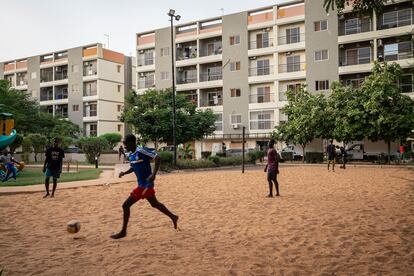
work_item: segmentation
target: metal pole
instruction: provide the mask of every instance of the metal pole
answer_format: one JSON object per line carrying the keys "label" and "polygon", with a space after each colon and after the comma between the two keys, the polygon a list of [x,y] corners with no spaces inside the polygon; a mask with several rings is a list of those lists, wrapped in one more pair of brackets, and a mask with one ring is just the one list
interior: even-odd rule
{"label": "metal pole", "polygon": [[174,41],[173,20],[173,16],[170,16],[171,20],[171,52],[172,72],[172,86],[173,106],[173,138],[174,154],[174,158],[173,162],[174,166],[176,166],[177,156],[176,133],[176,109],[175,88],[175,72],[174,51]]}
{"label": "metal pole", "polygon": [[242,132],[242,173],[244,173],[245,169],[245,128],[243,125]]}

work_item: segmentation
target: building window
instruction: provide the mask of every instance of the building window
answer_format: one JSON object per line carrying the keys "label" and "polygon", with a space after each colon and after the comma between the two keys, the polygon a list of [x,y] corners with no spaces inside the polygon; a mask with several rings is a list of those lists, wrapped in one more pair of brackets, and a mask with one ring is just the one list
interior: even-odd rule
{"label": "building window", "polygon": [[120,124],[117,125],[118,129],[118,132],[121,132],[122,128],[122,125]]}
{"label": "building window", "polygon": [[161,72],[161,80],[169,80],[169,72],[167,71],[165,72]]}
{"label": "building window", "polygon": [[242,118],[241,114],[232,114],[230,118],[231,122],[232,125],[236,124],[238,125],[242,123]]}
{"label": "building window", "polygon": [[286,29],[286,42],[287,44],[296,43],[300,42],[300,28],[298,27],[294,27],[296,28],[292,28]]}
{"label": "building window", "polygon": [[364,78],[359,78],[355,79],[349,79],[345,80],[345,85],[352,88],[353,89],[359,89],[361,86],[364,80]]}
{"label": "building window", "polygon": [[314,54],[315,61],[327,60],[328,58],[328,50],[318,50],[320,51],[315,51]]}
{"label": "building window", "polygon": [[36,72],[32,72],[31,75],[31,79],[36,79],[37,77],[37,76]]}
{"label": "building window", "polygon": [[327,30],[328,26],[327,20],[320,20],[322,21],[318,21],[314,22],[314,29],[316,32],[320,31]]}
{"label": "building window", "polygon": [[165,48],[161,48],[161,57],[165,56],[169,56],[169,47],[163,47]]}
{"label": "building window", "polygon": [[215,130],[218,131],[223,131],[223,114],[221,113],[217,113],[215,114],[216,116],[216,120],[214,124],[215,124]]}
{"label": "building window", "polygon": [[414,75],[412,74],[405,74],[401,76],[401,78],[398,83],[402,93],[409,93],[414,92]]}
{"label": "building window", "polygon": [[97,94],[97,82],[95,81],[91,82],[84,82],[83,89],[83,96],[96,96]]}
{"label": "building window", "polygon": [[75,112],[79,111],[79,105],[74,105],[72,106],[73,108],[74,113]]}
{"label": "building window", "polygon": [[230,71],[239,71],[240,69],[240,62],[238,61],[236,62],[231,62],[230,65]]}
{"label": "building window", "polygon": [[371,48],[369,47],[362,47],[364,48],[348,49],[345,52],[346,61],[345,64],[346,65],[366,64],[371,62]]}
{"label": "building window", "polygon": [[287,72],[296,72],[301,70],[300,61],[300,56],[298,55],[294,56],[288,56],[286,60],[287,60]]}
{"label": "building window", "polygon": [[271,100],[270,87],[268,86],[264,87],[259,87],[257,88],[256,103],[263,103],[270,102]]}
{"label": "building window", "polygon": [[230,45],[233,45],[240,44],[240,36],[238,35],[234,36],[230,36]]}
{"label": "building window", "polygon": [[257,60],[257,70],[256,72],[257,76],[268,75],[270,74],[270,61],[267,59],[263,59],[265,60]]}
{"label": "building window", "polygon": [[72,72],[75,73],[79,72],[79,65],[72,65]]}
{"label": "building window", "polygon": [[121,71],[121,65],[117,65],[117,72],[120,73]]}
{"label": "building window", "polygon": [[117,105],[117,109],[119,113],[120,112],[122,111],[122,105]]}
{"label": "building window", "polygon": [[318,91],[329,90],[329,80],[323,80],[319,81],[315,81],[315,90]]}
{"label": "building window", "polygon": [[117,85],[117,91],[120,92],[121,92],[121,88],[122,86],[121,85]]}
{"label": "building window", "polygon": [[231,96],[232,97],[240,97],[241,95],[241,89],[236,88],[232,88],[231,90],[230,88]]}
{"label": "building window", "polygon": [[397,11],[393,11],[387,12],[383,14],[382,22],[383,28],[391,28],[404,26],[413,24],[412,23],[412,9],[410,8],[411,9],[406,9]]}
{"label": "building window", "polygon": [[251,112],[250,115],[250,128],[251,130],[255,130],[272,129],[274,124],[273,118],[274,116],[274,112],[272,111],[261,111],[257,112]]}
{"label": "building window", "polygon": [[97,124],[90,124],[89,127],[89,136],[97,136]]}

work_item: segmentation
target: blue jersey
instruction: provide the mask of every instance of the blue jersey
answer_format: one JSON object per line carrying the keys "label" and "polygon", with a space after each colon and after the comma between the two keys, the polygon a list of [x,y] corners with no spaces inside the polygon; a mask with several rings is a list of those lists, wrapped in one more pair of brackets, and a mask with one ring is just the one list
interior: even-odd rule
{"label": "blue jersey", "polygon": [[146,180],[152,173],[150,162],[153,159],[157,156],[156,152],[145,147],[138,146],[135,152],[130,154],[128,159],[129,159],[130,164],[134,171],[137,177],[138,182],[138,186],[144,188],[152,188],[155,184]]}

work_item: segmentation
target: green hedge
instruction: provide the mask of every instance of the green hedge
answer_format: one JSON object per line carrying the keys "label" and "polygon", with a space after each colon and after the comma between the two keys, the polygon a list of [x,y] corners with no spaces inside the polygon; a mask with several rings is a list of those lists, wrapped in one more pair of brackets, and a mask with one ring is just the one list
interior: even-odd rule
{"label": "green hedge", "polygon": [[210,160],[177,160],[177,168],[180,169],[191,169],[206,168],[210,168],[218,166],[212,161]]}
{"label": "green hedge", "polygon": [[235,156],[233,157],[223,157],[219,159],[219,165],[222,166],[232,166],[241,165],[242,163],[242,156]]}
{"label": "green hedge", "polygon": [[324,159],[324,154],[321,152],[306,152],[305,157],[306,164],[307,163],[322,163]]}
{"label": "green hedge", "polygon": [[281,158],[285,161],[293,161],[293,152],[281,152]]}
{"label": "green hedge", "polygon": [[247,153],[247,158],[246,162],[253,164],[256,164],[257,159],[258,160],[262,160],[266,154],[262,151],[254,150],[256,151],[251,151]]}
{"label": "green hedge", "polygon": [[206,159],[210,157],[212,153],[211,151],[203,151],[205,152],[201,152],[201,155],[203,159]]}

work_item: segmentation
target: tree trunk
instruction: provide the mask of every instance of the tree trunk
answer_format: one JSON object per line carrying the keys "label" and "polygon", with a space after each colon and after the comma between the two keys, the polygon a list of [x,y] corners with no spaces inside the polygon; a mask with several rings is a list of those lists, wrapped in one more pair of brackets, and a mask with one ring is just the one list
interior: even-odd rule
{"label": "tree trunk", "polygon": [[34,158],[36,163],[37,163],[37,152],[35,152],[35,154]]}
{"label": "tree trunk", "polygon": [[304,144],[303,146],[302,144],[303,152],[302,162],[305,163],[305,152],[306,144]]}
{"label": "tree trunk", "polygon": [[391,162],[390,158],[391,160],[390,155],[390,143],[392,142],[388,141],[387,143],[388,149],[388,165],[390,165],[390,160]]}

